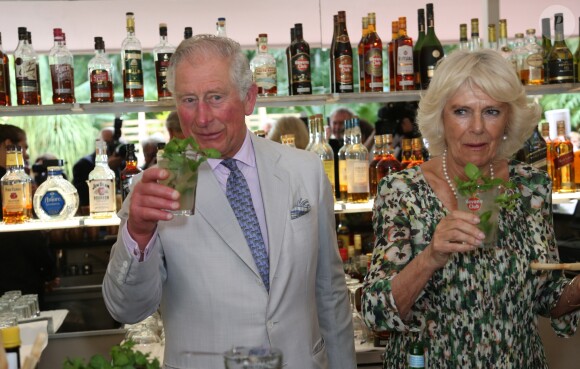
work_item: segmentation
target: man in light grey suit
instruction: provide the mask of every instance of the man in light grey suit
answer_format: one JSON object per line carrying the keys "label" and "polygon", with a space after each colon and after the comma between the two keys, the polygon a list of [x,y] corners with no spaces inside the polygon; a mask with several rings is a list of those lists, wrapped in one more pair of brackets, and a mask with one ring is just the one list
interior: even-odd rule
{"label": "man in light grey suit", "polygon": [[[223,369],[223,359],[218,355],[235,345],[276,347],[282,350],[284,369],[352,369],[356,367],[352,323],[342,265],[337,249],[331,186],[316,155],[253,136],[246,127],[245,116],[253,112],[257,94],[247,59],[236,42],[222,37],[201,35],[183,41],[171,59],[168,83],[174,95],[183,133],[195,138],[202,148],[215,148],[221,152],[223,159],[210,159],[200,166],[195,214],[189,217],[175,217],[161,209],[176,209],[179,193],[156,182],[169,176],[167,171],[154,167],[143,172],[120,212],[122,222],[103,284],[103,292],[108,309],[116,320],[128,323],[139,322],[160,307],[164,324],[166,341],[164,365],[169,368]],[[228,178],[238,172],[225,166],[227,158],[232,158],[246,180],[258,225],[251,236],[259,236],[269,272],[259,268],[241,225],[228,199]]]}

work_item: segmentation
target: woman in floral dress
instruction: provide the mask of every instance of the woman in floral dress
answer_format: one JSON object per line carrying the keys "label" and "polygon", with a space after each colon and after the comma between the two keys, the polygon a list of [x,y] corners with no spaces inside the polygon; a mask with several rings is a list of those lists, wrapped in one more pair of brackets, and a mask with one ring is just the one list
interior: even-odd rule
{"label": "woman in floral dress", "polygon": [[[535,104],[528,104],[524,89],[509,63],[496,52],[486,50],[470,53],[457,51],[445,59],[437,69],[429,88],[420,102],[418,120],[421,132],[428,142],[432,159],[418,166],[382,178],[373,211],[373,223],[376,241],[370,270],[365,280],[363,303],[364,319],[373,330],[390,332],[385,354],[384,368],[405,368],[411,342],[421,341],[426,347],[428,368],[548,368],[536,322],[537,315],[549,317],[555,333],[565,337],[575,332],[580,314],[576,311],[580,305],[580,277],[570,281],[559,272],[536,271],[530,268],[530,262],[558,262],[551,210],[551,181],[545,172],[509,159],[537,126],[541,109]],[[477,227],[479,217],[457,210],[455,178],[467,179],[463,169],[467,163],[474,163],[484,175],[513,182],[516,186],[507,192],[520,194],[513,210],[500,210],[497,246],[489,249],[478,248],[485,236]]]}

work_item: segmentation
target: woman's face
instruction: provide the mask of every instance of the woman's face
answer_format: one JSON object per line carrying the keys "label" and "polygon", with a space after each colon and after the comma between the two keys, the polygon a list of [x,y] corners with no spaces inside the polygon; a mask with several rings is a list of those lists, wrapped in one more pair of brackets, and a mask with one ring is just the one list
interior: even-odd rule
{"label": "woman's face", "polygon": [[447,102],[443,110],[443,116],[444,134],[448,152],[450,165],[455,165],[463,168],[469,161],[486,172],[490,162],[494,159],[507,126],[509,111],[509,105],[494,100],[475,85],[463,84]]}

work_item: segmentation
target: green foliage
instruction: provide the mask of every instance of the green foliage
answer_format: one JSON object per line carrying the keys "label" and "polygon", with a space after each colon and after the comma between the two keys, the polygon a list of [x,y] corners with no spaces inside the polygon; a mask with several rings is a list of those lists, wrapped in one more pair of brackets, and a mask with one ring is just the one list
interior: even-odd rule
{"label": "green foliage", "polygon": [[[471,196],[480,191],[486,191],[496,187],[502,187],[507,189],[511,189],[515,188],[515,184],[511,182],[502,180],[501,178],[495,178],[493,179],[487,176],[484,176],[477,166],[469,162],[464,169],[465,174],[469,180],[462,180],[456,176],[455,179],[458,193],[464,196]],[[505,192],[498,194],[495,201],[499,207],[511,210],[515,207],[515,202],[520,196],[519,192],[509,195]],[[487,215],[484,213],[480,218],[486,216],[488,220],[491,214]]]}
{"label": "green foliage", "polygon": [[563,94],[557,94],[543,95],[539,100],[539,102],[542,107],[544,112],[548,110],[561,109],[568,108],[570,111],[571,128],[574,130],[580,130],[580,93],[575,93],[567,94],[561,93]]}
{"label": "green foliage", "polygon": [[93,355],[87,364],[83,359],[75,358],[76,359],[67,358],[63,364],[63,369],[160,369],[161,367],[158,358],[151,359],[149,353],[145,354],[139,351],[133,350],[135,344],[131,341],[127,341],[119,345],[113,346],[111,349],[111,359],[110,361],[101,355]]}

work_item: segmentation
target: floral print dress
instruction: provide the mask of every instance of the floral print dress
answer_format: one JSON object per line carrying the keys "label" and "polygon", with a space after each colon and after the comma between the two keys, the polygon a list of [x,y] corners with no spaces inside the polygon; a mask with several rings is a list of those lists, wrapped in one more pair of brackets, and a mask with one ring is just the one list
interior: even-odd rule
{"label": "floral print dress", "polygon": [[[430,242],[439,221],[449,213],[428,184],[420,167],[414,167],[388,176],[381,181],[373,210],[373,225],[376,238],[371,266],[365,280],[362,306],[364,319],[373,330],[391,332],[385,354],[384,369],[406,368],[408,350],[413,342],[421,339],[428,352],[427,368],[547,368],[543,347],[536,324],[537,315],[548,317],[568,281],[560,272],[532,271],[529,265],[531,261],[558,262],[558,256],[552,224],[551,195],[551,182],[545,173],[513,160],[509,164],[510,180],[515,183],[521,196],[515,209],[509,212],[501,211],[499,218],[498,247],[486,250],[478,249],[472,252],[453,254],[444,268],[434,273],[416,300],[406,320],[399,315],[391,290],[391,281],[414,257],[425,249]],[[550,321],[559,337],[574,334],[580,315],[578,311]]]}

